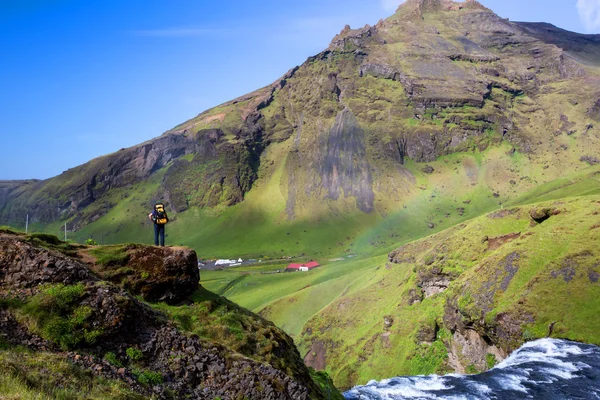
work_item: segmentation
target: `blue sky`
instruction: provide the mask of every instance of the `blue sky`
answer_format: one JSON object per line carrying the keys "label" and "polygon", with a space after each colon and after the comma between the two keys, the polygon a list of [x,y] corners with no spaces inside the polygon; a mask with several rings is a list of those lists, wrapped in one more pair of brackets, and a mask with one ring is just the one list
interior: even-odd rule
{"label": "blue sky", "polygon": [[[401,0],[308,0],[298,1],[266,0],[255,2],[237,0],[219,1],[189,0],[106,0],[102,1],[66,0],[0,0],[0,134],[3,150],[0,159],[0,179],[49,178],[91,159],[150,139],[209,108],[271,83],[290,69],[327,47],[331,39],[347,24],[354,28],[373,23],[392,14]],[[501,16],[517,21],[545,21],[569,30],[585,33],[600,32],[600,0],[480,0]]]}

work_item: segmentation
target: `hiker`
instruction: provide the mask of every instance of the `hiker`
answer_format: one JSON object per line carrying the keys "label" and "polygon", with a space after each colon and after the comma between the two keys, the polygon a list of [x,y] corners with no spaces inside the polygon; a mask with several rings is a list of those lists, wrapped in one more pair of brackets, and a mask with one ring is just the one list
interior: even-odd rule
{"label": "hiker", "polygon": [[168,221],[168,217],[164,205],[161,203],[157,203],[154,207],[153,211],[147,217],[154,222],[154,238],[155,246],[159,246],[159,238],[160,240],[160,246],[165,246],[165,226]]}

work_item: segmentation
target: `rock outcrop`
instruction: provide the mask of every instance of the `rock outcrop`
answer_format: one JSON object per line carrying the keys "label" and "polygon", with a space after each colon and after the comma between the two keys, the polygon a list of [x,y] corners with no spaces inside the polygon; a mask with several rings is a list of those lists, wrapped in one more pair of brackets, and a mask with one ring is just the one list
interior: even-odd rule
{"label": "rock outcrop", "polygon": [[106,263],[96,263],[91,265],[91,269],[104,279],[124,288],[134,295],[140,295],[145,301],[154,302],[163,301],[172,304],[177,304],[187,299],[192,293],[198,289],[200,278],[196,253],[192,249],[173,247],[168,248],[160,247],[151,247],[132,244],[121,246],[112,246],[113,251],[119,252],[119,257]]}
{"label": "rock outcrop", "polygon": [[[47,243],[34,240],[30,237],[6,233],[0,233],[0,300],[0,339],[9,345],[23,345],[35,350],[55,352],[97,375],[120,380],[139,393],[166,398],[166,393],[175,393],[177,398],[222,399],[254,398],[267,399],[298,399],[321,398],[320,391],[312,381],[305,367],[294,367],[293,377],[267,363],[261,363],[233,352],[226,348],[180,331],[161,314],[138,300],[123,288],[100,279],[96,273],[102,274],[111,271],[110,267],[88,269],[89,255],[79,259],[64,254]],[[162,249],[140,246],[128,246],[126,260],[121,263],[143,274],[148,273],[148,283],[136,285],[125,282],[123,286],[137,290],[150,300],[181,300],[190,296],[199,283],[195,252],[182,249]],[[39,307],[45,307],[53,294],[69,288],[71,294],[63,299],[60,308],[47,308],[52,315],[67,319],[69,314],[60,314],[67,306],[77,310],[90,310],[79,317],[63,335],[71,340],[57,343],[50,338],[43,338],[34,328],[15,316],[22,312],[19,307],[6,305],[17,298],[19,304],[30,304],[33,298],[47,298]],[[137,349],[137,367],[157,373],[162,377],[160,382],[148,387],[135,380],[133,369],[124,368],[119,372],[117,367],[102,359],[105,354],[110,353],[123,360],[131,357],[130,349]],[[280,351],[295,351],[298,365],[303,365],[296,350],[282,341]],[[59,347],[70,347],[70,353],[58,353]]]}

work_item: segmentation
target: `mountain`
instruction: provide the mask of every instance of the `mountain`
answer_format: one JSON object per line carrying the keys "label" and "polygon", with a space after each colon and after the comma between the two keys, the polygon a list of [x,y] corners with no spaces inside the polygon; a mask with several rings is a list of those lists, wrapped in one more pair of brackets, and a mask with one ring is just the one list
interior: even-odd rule
{"label": "mountain", "polygon": [[[49,180],[0,182],[0,223],[22,227],[28,214],[31,230],[58,234],[67,224],[69,237],[77,242],[92,238],[103,243],[150,242],[152,229],[146,215],[155,200],[167,202],[172,220],[167,227],[167,243],[188,245],[204,258],[254,256],[276,262],[223,271],[203,271],[202,286],[223,295],[280,326],[295,341],[306,364],[328,371],[339,388],[395,375],[479,371],[490,368],[525,341],[548,336],[598,344],[598,216],[600,155],[600,36],[568,32],[548,24],[513,22],[499,17],[476,1],[407,0],[387,19],[359,29],[344,28],[325,49],[268,86],[204,112],[148,142],[91,161]],[[291,257],[319,260],[323,267],[306,274],[278,274]],[[227,345],[256,358],[238,324],[228,328]],[[185,310],[163,306],[181,326],[203,331]],[[290,375],[304,371],[293,361],[291,371],[268,355],[257,360]],[[113,271],[116,284],[123,278],[133,288],[141,283],[123,271]]]}
{"label": "mountain", "polygon": [[[360,29],[344,28],[324,51],[291,70],[273,84],[209,110],[148,142],[96,159],[45,181],[0,182],[0,218],[2,223],[23,227],[27,214],[33,228],[56,233],[66,223],[73,239],[84,240],[90,236],[108,242],[149,240],[149,224],[143,217],[156,199],[167,202],[175,218],[169,230],[172,242],[191,245],[206,256],[249,254],[326,254],[373,251],[372,241],[389,249],[396,243],[377,239],[391,234],[398,223],[418,224],[419,235],[440,229],[493,208],[542,183],[598,162],[600,107],[600,37],[567,32],[546,24],[516,23],[499,17],[476,1],[408,0],[390,18]],[[253,242],[233,249],[247,237],[258,238]],[[461,207],[462,201],[470,199],[473,206]],[[458,216],[456,208],[466,209]],[[321,235],[331,238],[325,244]]]}

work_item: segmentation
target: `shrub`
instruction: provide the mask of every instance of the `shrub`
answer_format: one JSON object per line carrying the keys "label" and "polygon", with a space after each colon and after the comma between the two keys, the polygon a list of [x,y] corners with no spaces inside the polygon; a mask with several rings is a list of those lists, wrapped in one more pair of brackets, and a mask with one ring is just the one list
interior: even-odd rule
{"label": "shrub", "polygon": [[126,351],[127,356],[133,361],[135,361],[139,360],[143,358],[143,354],[141,350],[137,349],[138,348],[129,347]]}
{"label": "shrub", "polygon": [[104,359],[110,363],[111,364],[117,367],[123,367],[123,365],[118,359],[115,354],[111,352],[107,352],[104,356]]}
{"label": "shrub", "polygon": [[161,373],[152,371],[146,370],[133,369],[132,372],[136,377],[139,382],[144,385],[155,385],[159,384],[163,382],[163,377]]}
{"label": "shrub", "polygon": [[58,237],[54,235],[42,233],[35,233],[29,235],[29,239],[30,241],[34,241],[36,239],[47,244],[58,246],[62,243],[60,239],[58,239]]}

